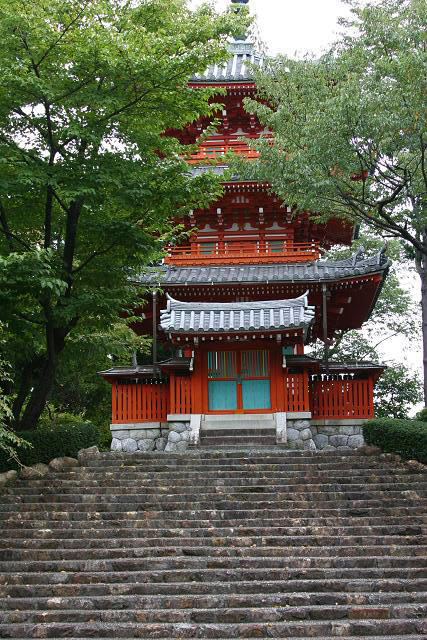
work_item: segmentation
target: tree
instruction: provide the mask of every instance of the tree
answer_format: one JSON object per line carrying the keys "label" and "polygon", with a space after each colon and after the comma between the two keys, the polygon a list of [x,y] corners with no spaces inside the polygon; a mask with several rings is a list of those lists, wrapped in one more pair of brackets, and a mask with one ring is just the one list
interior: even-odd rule
{"label": "tree", "polygon": [[[11,412],[9,400],[6,393],[5,388],[10,380],[10,364],[3,359],[0,354],[0,451],[5,452],[9,458],[17,459],[16,448],[29,446],[27,442],[17,436],[14,432],[9,429],[8,424],[11,417]],[[4,329],[0,323],[0,345],[4,344]]]}
{"label": "tree", "polygon": [[263,70],[256,72],[259,95],[258,100],[246,100],[246,108],[274,132],[274,142],[263,140],[258,146],[262,153],[259,161],[239,168],[246,176],[269,182],[274,192],[290,205],[296,203],[300,209],[318,212],[320,220],[332,216],[366,224],[382,237],[399,239],[418,272],[421,282],[424,375],[424,396],[427,405],[427,97],[425,88],[427,75],[427,5],[424,0],[383,0],[363,6],[358,2],[348,0],[352,14],[351,20],[341,22],[346,31],[334,48],[317,59],[294,60],[283,57],[267,62]]}
{"label": "tree", "polygon": [[190,90],[188,77],[225,58],[227,36],[239,32],[248,19],[230,10],[219,16],[207,3],[193,13],[182,0],[0,0],[0,74],[2,78],[0,109],[0,317],[9,331],[4,351],[13,365],[13,424],[18,428],[34,428],[50,394],[59,360],[72,336],[105,331],[138,305],[138,289],[130,282],[143,266],[159,256],[162,241],[173,228],[171,220],[198,206],[204,206],[220,192],[219,179],[209,174],[192,179],[182,155],[190,150],[163,132],[181,128],[201,116],[213,114],[218,106],[210,102],[213,89]]}
{"label": "tree", "polygon": [[[401,285],[399,275],[408,269],[408,261],[402,253],[398,242],[391,240],[387,251],[392,259],[392,266],[370,318],[361,330],[353,330],[338,332],[331,344],[329,356],[332,361],[344,363],[363,361],[370,361],[376,364],[385,364],[387,367],[374,387],[374,398],[375,412],[378,417],[406,418],[411,411],[422,399],[422,385],[418,375],[403,363],[396,362],[396,356],[389,357],[390,350],[386,345],[394,338],[400,338],[401,343],[405,340],[417,341],[419,333],[419,311],[405,288]],[[344,259],[349,257],[351,253],[363,246],[369,251],[374,252],[379,250],[382,241],[373,235],[369,228],[362,227],[359,238],[352,248],[334,248],[328,252],[328,259]],[[320,358],[324,358],[324,344],[318,340],[312,348],[315,355]]]}

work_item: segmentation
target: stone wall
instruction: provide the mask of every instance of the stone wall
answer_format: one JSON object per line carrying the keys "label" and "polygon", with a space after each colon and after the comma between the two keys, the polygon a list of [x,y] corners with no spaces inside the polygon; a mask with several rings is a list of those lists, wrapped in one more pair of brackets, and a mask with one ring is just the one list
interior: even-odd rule
{"label": "stone wall", "polygon": [[122,451],[126,453],[158,451],[164,451],[167,445],[169,432],[167,426],[159,423],[150,424],[124,425],[120,428],[112,427],[112,439],[111,450],[118,452]]}
{"label": "stone wall", "polygon": [[323,424],[318,421],[313,421],[308,418],[302,419],[287,419],[287,444],[288,448],[308,450],[314,451],[321,450],[329,451],[340,450],[356,449],[364,444],[363,432],[361,424],[353,424],[349,421],[325,421]]}
{"label": "stone wall", "polygon": [[165,447],[165,452],[169,452],[184,451],[188,449],[191,437],[191,433],[190,422],[184,421],[179,422],[169,422],[169,433],[167,443]]}

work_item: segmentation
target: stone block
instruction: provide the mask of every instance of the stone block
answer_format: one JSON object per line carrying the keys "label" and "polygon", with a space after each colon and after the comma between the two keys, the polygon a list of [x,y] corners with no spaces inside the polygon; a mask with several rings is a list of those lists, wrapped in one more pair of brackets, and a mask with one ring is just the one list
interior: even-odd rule
{"label": "stone block", "polygon": [[155,441],[151,439],[142,439],[138,441],[138,450],[145,452],[153,451],[155,447]]}
{"label": "stone block", "polygon": [[48,465],[40,463],[35,464],[29,467],[22,467],[19,473],[21,478],[27,480],[34,479],[38,479],[44,477],[49,473],[49,469]]}
{"label": "stone block", "polygon": [[342,435],[331,435],[329,441],[330,439],[330,444],[335,447],[347,446],[348,444],[348,436]]}
{"label": "stone block", "polygon": [[100,453],[98,448],[97,446],[93,446],[88,448],[80,450],[77,455],[80,464],[84,464],[86,460],[90,460],[91,459],[100,457]]}
{"label": "stone block", "polygon": [[308,439],[310,440],[306,440],[303,442],[303,446],[304,450],[315,451],[317,451],[317,448],[315,443],[313,439]]}
{"label": "stone block", "polygon": [[187,422],[172,422],[170,423],[169,424],[169,429],[178,433],[182,433],[189,429],[189,423]]}
{"label": "stone block", "polygon": [[132,438],[128,438],[122,441],[122,451],[126,453],[133,453],[137,451],[138,449],[137,441]]}
{"label": "stone block", "polygon": [[122,441],[114,437],[112,440],[111,447],[111,451],[120,452],[122,451]]}
{"label": "stone block", "polygon": [[6,477],[9,483],[15,483],[18,478],[18,472],[15,470],[10,470],[6,471]]}
{"label": "stone block", "polygon": [[61,471],[75,467],[79,466],[79,463],[77,459],[70,457],[58,457],[53,459],[49,462],[49,466],[52,470],[57,471]]}
{"label": "stone block", "polygon": [[292,426],[294,428],[299,430],[301,429],[305,429],[310,428],[310,420],[294,420]]}
{"label": "stone block", "polygon": [[162,438],[158,438],[155,442],[155,449],[158,451],[164,451],[165,449],[166,444],[167,440],[165,437],[160,437]]}
{"label": "stone block", "polygon": [[338,428],[338,434],[341,435],[345,435],[350,436],[354,435],[355,431],[355,427],[350,425],[346,426],[342,426]]}
{"label": "stone block", "polygon": [[176,447],[177,443],[168,442],[165,447],[164,451],[167,453],[175,452],[177,450]]}
{"label": "stone block", "polygon": [[176,432],[177,431],[170,431],[168,438],[168,443],[177,443],[181,441],[183,439],[182,438],[181,434]]}
{"label": "stone block", "polygon": [[129,437],[130,437],[130,431],[128,430],[123,430],[117,430],[111,431],[111,434],[113,438],[119,440],[123,440]]}
{"label": "stone block", "polygon": [[300,435],[301,439],[305,441],[308,440],[312,439],[312,434],[311,429],[307,428],[300,432]]}
{"label": "stone block", "polygon": [[333,446],[329,444],[327,445],[323,448],[323,451],[336,451],[336,447]]}
{"label": "stone block", "polygon": [[147,439],[148,440],[154,440],[159,437],[160,437],[161,433],[160,429],[147,429],[143,430],[139,430],[137,433],[137,436],[132,432],[131,436],[137,440]]}
{"label": "stone block", "polygon": [[182,441],[184,441],[189,442],[191,438],[191,432],[188,430],[187,430],[182,433],[181,434]]}
{"label": "stone block", "polygon": [[357,448],[364,445],[364,439],[362,435],[353,435],[348,438],[348,445],[352,448]]}
{"label": "stone block", "polygon": [[301,439],[300,433],[301,432],[293,428],[288,428],[287,433],[287,438],[289,442],[293,442]]}
{"label": "stone block", "polygon": [[14,484],[18,478],[18,472],[15,470],[10,470],[0,474],[0,488]]}
{"label": "stone block", "polygon": [[317,425],[317,429],[319,434],[330,435],[338,435],[339,431],[339,427],[335,426],[319,425]]}
{"label": "stone block", "polygon": [[329,440],[328,436],[320,434],[313,436],[313,439],[318,449],[323,449],[329,444]]}
{"label": "stone block", "polygon": [[177,451],[184,451],[188,449],[188,442],[184,441],[180,441],[182,442],[177,442],[175,445]]}

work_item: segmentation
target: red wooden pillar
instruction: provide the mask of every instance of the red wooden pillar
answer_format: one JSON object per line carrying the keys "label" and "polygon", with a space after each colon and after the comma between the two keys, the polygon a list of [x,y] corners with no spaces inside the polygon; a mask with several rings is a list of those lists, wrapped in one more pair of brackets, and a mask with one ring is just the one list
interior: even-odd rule
{"label": "red wooden pillar", "polygon": [[271,359],[274,363],[274,368],[272,368],[272,377],[271,384],[276,393],[272,393],[272,397],[275,396],[275,401],[272,405],[273,410],[276,412],[286,412],[286,397],[285,386],[286,382],[285,371],[282,366],[282,354],[280,349],[271,353],[275,356]]}
{"label": "red wooden pillar", "polygon": [[176,387],[175,382],[175,372],[171,371],[170,373],[169,380],[169,386],[170,400],[169,405],[171,414],[176,414],[176,406],[175,391]]}
{"label": "red wooden pillar", "polygon": [[191,378],[191,395],[192,413],[196,414],[200,414],[204,413],[203,404],[203,389],[204,375],[208,375],[204,370],[204,359],[200,350],[199,349],[195,351],[194,362],[194,369]]}

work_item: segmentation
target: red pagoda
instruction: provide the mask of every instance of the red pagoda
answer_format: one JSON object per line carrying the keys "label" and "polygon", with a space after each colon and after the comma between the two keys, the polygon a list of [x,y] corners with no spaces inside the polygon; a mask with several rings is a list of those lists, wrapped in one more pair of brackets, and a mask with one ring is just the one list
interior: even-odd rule
{"label": "red pagoda", "polygon": [[[346,222],[334,218],[326,224],[318,224],[310,213],[293,209],[271,194],[267,184],[235,180],[223,183],[223,197],[206,210],[193,210],[184,222],[191,238],[189,244],[167,247],[164,264],[148,269],[141,277],[141,283],[159,291],[145,309],[138,330],[152,334],[154,341],[152,365],[113,368],[100,374],[112,384],[112,419],[113,451],[185,450],[189,445],[224,443],[278,444],[309,450],[355,448],[362,445],[361,424],[373,416],[373,387],[384,367],[366,362],[340,364],[328,361],[328,346],[337,331],[360,328],[372,312],[390,265],[383,251],[366,257],[361,249],[349,259],[334,262],[322,259],[323,252],[335,245],[351,245],[356,230]],[[190,162],[194,174],[206,171],[222,173],[221,156],[230,151],[250,157],[255,155],[242,140],[269,135],[243,107],[243,99],[256,93],[252,67],[263,63],[252,42],[245,40],[230,43],[230,61],[222,67],[215,66],[191,80],[191,87],[225,87],[226,95],[215,98],[224,105],[216,133],[204,141]],[[209,123],[200,120],[179,134],[183,141],[192,143]],[[306,354],[306,347],[318,339],[325,342],[325,358],[321,361]],[[171,358],[157,362],[157,343],[170,350]],[[207,162],[212,159],[220,160],[214,167]],[[236,6],[249,0],[234,0]]]}

